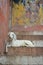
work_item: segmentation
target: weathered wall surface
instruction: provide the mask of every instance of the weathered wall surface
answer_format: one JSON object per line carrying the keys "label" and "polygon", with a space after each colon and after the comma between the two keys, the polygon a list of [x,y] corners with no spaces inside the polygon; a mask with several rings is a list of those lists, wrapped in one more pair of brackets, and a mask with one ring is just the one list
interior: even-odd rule
{"label": "weathered wall surface", "polygon": [[0,53],[4,52],[4,43],[6,42],[4,42],[7,38],[8,28],[8,24],[9,16],[8,18],[9,14],[9,5],[8,1],[10,0],[0,0]]}

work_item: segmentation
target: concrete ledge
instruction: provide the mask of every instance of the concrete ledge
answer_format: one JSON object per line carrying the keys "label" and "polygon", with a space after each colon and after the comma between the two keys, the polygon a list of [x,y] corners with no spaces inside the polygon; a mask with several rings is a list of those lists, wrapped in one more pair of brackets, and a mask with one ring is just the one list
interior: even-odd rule
{"label": "concrete ledge", "polygon": [[9,46],[7,55],[12,56],[16,55],[23,56],[38,56],[42,55],[43,57],[43,47],[17,47],[19,48],[15,47],[10,47]]}

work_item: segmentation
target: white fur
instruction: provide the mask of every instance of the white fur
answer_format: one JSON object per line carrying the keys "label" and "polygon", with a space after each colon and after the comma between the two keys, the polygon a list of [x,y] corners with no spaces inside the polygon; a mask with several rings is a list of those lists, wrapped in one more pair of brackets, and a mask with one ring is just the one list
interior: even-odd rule
{"label": "white fur", "polygon": [[13,32],[9,32],[8,35],[10,38],[16,40],[17,38],[16,39],[16,34]]}
{"label": "white fur", "polygon": [[17,41],[13,40],[12,42],[12,46],[19,47],[20,46],[24,46],[29,47],[30,45],[30,47],[34,46],[32,42],[28,40],[15,40]]}

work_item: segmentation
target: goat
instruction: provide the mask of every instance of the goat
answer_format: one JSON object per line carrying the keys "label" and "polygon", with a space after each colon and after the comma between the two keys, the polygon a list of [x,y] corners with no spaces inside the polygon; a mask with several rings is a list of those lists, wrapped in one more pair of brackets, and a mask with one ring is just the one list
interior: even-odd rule
{"label": "goat", "polygon": [[8,34],[8,38],[9,40],[7,44],[6,43],[6,52],[8,52],[8,48],[7,47],[19,47],[23,46],[28,47],[34,47],[34,44],[29,40],[17,40],[16,34],[13,32],[9,32]]}

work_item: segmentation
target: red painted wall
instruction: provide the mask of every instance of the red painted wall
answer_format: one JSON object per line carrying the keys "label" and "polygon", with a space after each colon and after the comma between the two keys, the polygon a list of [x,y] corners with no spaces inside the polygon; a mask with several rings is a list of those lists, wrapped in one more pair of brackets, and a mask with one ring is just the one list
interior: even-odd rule
{"label": "red painted wall", "polygon": [[9,14],[9,2],[8,1],[10,0],[1,0],[0,3],[0,53],[3,53],[4,51],[4,42],[7,38],[8,29],[8,25],[9,17],[8,18]]}

